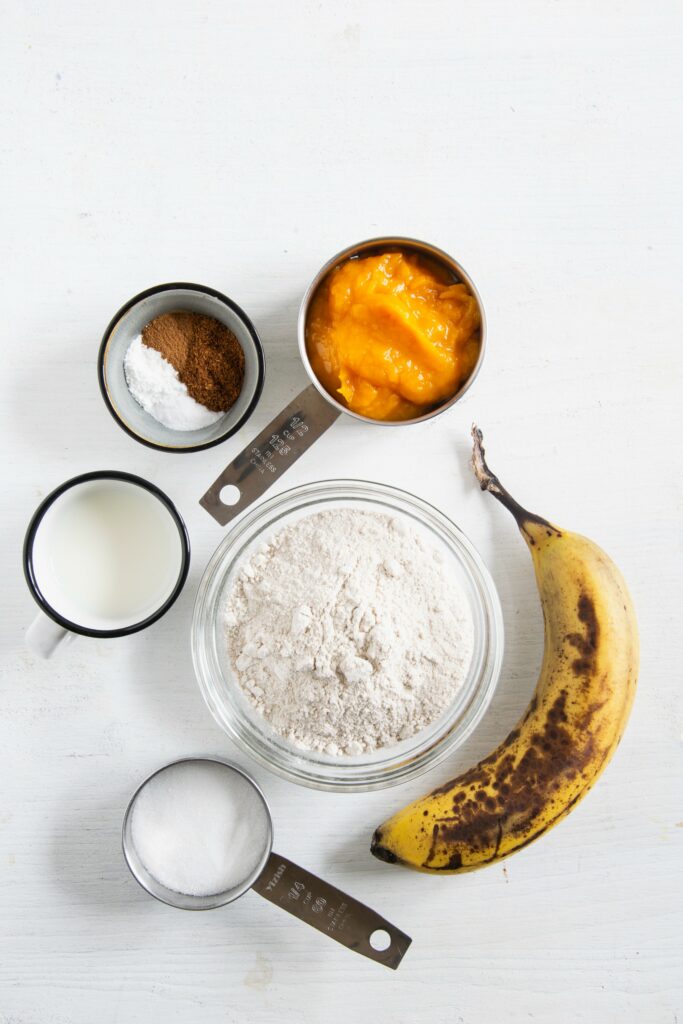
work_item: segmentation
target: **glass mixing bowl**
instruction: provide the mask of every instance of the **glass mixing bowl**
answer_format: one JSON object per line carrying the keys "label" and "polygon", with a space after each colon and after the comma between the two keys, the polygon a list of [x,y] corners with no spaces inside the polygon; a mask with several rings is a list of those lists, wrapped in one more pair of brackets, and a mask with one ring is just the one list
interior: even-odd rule
{"label": "glass mixing bowl", "polygon": [[[240,747],[265,766],[293,782],[320,789],[339,791],[366,791],[403,783],[432,767],[465,741],[480,721],[492,697],[499,676],[503,650],[503,621],[496,588],[476,549],[458,527],[431,505],[404,491],[374,483],[351,480],[329,480],[297,487],[270,499],[244,516],[225,538],[212,556],[199,586],[192,624],[192,654],[199,687],[215,720]],[[221,618],[223,601],[242,565],[275,531],[311,513],[330,508],[358,509],[409,518],[412,528],[443,552],[443,570],[454,575],[469,603],[474,629],[474,652],[467,677],[451,706],[429,726],[406,741],[355,757],[336,757],[297,748],[275,732],[249,702],[236,681],[227,654]]]}

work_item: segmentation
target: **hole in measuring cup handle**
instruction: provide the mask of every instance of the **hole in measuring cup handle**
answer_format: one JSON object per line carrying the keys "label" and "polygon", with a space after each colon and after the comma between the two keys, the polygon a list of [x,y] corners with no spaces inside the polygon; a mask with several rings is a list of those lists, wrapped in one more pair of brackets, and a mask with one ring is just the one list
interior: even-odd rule
{"label": "hole in measuring cup handle", "polygon": [[221,503],[227,506],[231,506],[236,505],[239,501],[241,496],[239,488],[229,483],[222,488],[219,495],[219,499]]}
{"label": "hole in measuring cup handle", "polygon": [[391,936],[385,929],[376,929],[369,937],[369,943],[374,950],[381,952],[388,950],[391,945]]}
{"label": "hole in measuring cup handle", "polygon": [[[243,450],[218,477],[200,500],[200,504],[223,527],[263,495],[266,491],[341,415],[341,410],[324,398],[315,385],[311,384],[292,400]],[[239,492],[236,501],[228,505],[222,499],[223,492],[233,487]]]}

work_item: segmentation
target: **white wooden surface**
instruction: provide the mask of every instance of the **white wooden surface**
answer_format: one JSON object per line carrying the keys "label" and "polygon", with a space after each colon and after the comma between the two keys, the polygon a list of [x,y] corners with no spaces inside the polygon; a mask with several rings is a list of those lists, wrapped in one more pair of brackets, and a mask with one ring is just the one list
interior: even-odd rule
{"label": "white wooden surface", "polygon": [[[3,532],[0,857],[0,1024],[271,1024],[575,1022],[672,1022],[681,1017],[681,725],[680,538],[681,246],[681,8],[674,2],[428,2],[322,3],[42,2],[3,3],[0,157],[2,165]],[[191,607],[202,569],[223,533],[196,503],[209,481],[305,380],[294,346],[299,296],[321,263],[345,244],[383,232],[410,233],[439,243],[463,262],[480,287],[489,317],[489,353],[479,383],[448,417],[396,433],[342,421],[282,482],[282,487],[331,476],[358,476],[404,486],[450,513],[480,548],[499,585],[508,633],[504,672],[492,708],[471,742],[431,775],[399,791],[340,797],[306,791],[254,770],[273,804],[278,849],[374,905],[415,937],[413,947],[396,975],[353,956],[251,896],[222,913],[183,915],[146,899],[127,874],[118,846],[122,812],[135,782],[163,761],[192,752],[221,752],[242,761],[207,713],[193,678],[188,642]],[[392,809],[473,762],[500,740],[529,700],[541,654],[540,616],[528,556],[510,518],[474,487],[467,463],[471,419],[483,426],[493,466],[523,503],[597,539],[623,567],[639,609],[643,649],[639,696],[622,746],[599,786],[563,825],[506,864],[460,878],[422,877],[377,863],[367,853],[371,831]],[[48,663],[35,661],[22,642],[35,608],[21,578],[20,549],[26,521],[43,494],[70,475],[103,466],[131,470],[156,482],[176,500],[192,532],[193,566],[184,596],[162,622],[130,641],[76,642]],[[185,458],[139,447],[114,425],[100,400],[94,371],[98,340],[111,315],[128,297],[152,283],[179,278],[213,285],[233,296],[254,318],[267,349],[267,386],[254,420],[222,448]]]}

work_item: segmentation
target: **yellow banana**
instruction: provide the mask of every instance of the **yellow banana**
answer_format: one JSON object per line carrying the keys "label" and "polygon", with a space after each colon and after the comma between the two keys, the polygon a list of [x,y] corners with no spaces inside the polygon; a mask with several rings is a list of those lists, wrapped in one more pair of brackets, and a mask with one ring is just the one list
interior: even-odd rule
{"label": "yellow banana", "polygon": [[482,488],[495,496],[514,516],[531,553],[546,626],[544,657],[535,693],[523,718],[496,750],[470,770],[404,808],[377,829],[372,840],[372,853],[381,860],[436,874],[462,872],[501,860],[532,842],[567,815],[598,778],[615,751],[628,720],[636,685],[639,655],[638,632],[633,606],[621,573],[604,552],[590,540],[558,528],[520,507],[486,466],[481,432],[474,427],[473,468]]}

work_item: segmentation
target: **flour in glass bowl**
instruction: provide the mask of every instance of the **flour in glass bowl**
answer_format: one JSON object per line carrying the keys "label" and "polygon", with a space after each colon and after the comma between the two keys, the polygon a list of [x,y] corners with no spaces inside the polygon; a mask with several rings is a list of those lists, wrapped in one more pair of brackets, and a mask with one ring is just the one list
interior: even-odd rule
{"label": "flour in glass bowl", "polygon": [[250,702],[277,733],[297,747],[334,756],[358,756],[405,741],[436,720],[453,702],[466,678],[473,654],[473,625],[468,600],[444,564],[443,552],[423,539],[407,518],[375,512],[338,508],[313,513],[283,527],[242,565],[223,603],[223,622],[227,652],[238,684]]}

